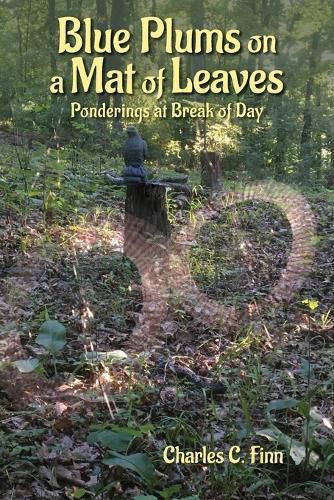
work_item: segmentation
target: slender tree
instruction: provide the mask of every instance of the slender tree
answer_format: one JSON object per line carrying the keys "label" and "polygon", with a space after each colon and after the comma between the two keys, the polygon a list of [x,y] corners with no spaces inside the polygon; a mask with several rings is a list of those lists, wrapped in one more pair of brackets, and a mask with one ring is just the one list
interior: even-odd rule
{"label": "slender tree", "polygon": [[56,36],[56,19],[55,4],[55,0],[48,0],[48,16],[49,38],[50,64],[51,74],[53,75],[57,74],[57,62],[55,50]]}
{"label": "slender tree", "polygon": [[300,175],[305,179],[309,179],[311,166],[314,159],[314,154],[312,142],[312,128],[313,124],[312,105],[312,99],[314,91],[314,75],[317,63],[318,51],[320,36],[320,32],[315,32],[312,36],[310,44],[309,73],[309,77],[306,85],[305,94],[305,100],[303,121],[303,125],[300,143],[301,165]]}
{"label": "slender tree", "polygon": [[[103,32],[107,29],[108,25],[108,17],[107,4],[106,0],[96,0],[96,17],[97,15],[96,23],[98,28]],[[105,119],[101,118],[97,122],[98,139],[103,141],[105,135],[106,129],[106,123]],[[110,105],[110,95],[104,91],[103,93],[98,95],[98,106],[101,106],[105,103],[107,107]],[[111,67],[111,57],[107,55],[105,59],[106,65],[110,70]]]}
{"label": "slender tree", "polygon": [[[111,21],[111,26],[116,30],[121,29],[128,26],[127,25],[131,10],[128,0],[112,0]],[[123,70],[123,59],[119,53],[113,53],[110,58],[111,65],[114,70]],[[119,132],[122,128],[122,120],[119,114],[113,121],[113,129]],[[113,96],[113,103],[114,107],[120,107],[122,104],[122,94],[114,93]]]}

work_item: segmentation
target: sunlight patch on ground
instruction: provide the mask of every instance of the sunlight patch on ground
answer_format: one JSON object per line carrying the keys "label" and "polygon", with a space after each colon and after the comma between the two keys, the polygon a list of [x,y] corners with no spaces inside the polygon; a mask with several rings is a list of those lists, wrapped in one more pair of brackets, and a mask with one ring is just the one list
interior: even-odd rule
{"label": "sunlight patch on ground", "polygon": [[103,225],[99,226],[88,224],[83,227],[71,227],[70,230],[73,234],[70,237],[73,247],[78,250],[85,251],[89,251],[93,247],[99,245],[103,245],[109,248],[113,251],[122,251],[124,243],[124,235],[122,230],[106,230]]}

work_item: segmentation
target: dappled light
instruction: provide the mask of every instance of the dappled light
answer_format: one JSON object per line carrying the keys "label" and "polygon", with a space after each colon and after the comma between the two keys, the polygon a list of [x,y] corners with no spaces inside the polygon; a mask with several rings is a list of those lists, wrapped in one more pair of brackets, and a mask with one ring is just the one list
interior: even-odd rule
{"label": "dappled light", "polygon": [[183,0],[95,0],[46,0],[0,1],[0,495],[3,500],[66,499],[164,500],[311,499],[328,500],[334,496],[334,413],[333,409],[334,317],[334,162],[332,41],[334,32],[332,0]]}

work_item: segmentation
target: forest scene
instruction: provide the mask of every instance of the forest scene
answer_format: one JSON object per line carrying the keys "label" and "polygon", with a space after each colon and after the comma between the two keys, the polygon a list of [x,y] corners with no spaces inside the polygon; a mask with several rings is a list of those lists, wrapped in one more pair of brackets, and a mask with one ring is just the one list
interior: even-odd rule
{"label": "forest scene", "polygon": [[[0,498],[5,500],[56,499],[214,500],[261,499],[334,499],[334,51],[334,0],[1,0],[0,5]],[[96,54],[59,52],[60,17],[92,18],[96,31],[131,31],[131,51],[104,53],[104,71],[137,70],[133,93],[84,88],[72,93],[73,57],[84,56],[87,72]],[[237,91],[227,79],[221,92],[172,93],[172,58],[180,56],[179,77],[182,85],[195,80],[197,72],[223,70],[230,73],[281,71],[284,91]],[[244,41],[255,35],[276,36],[278,50],[252,54],[244,49],[232,54],[226,41],[222,53],[176,53],[177,32],[204,30],[239,30]],[[144,182],[131,184],[124,173],[126,138],[137,131],[147,144]],[[142,54],[140,35],[144,16],[159,17],[165,26],[164,37],[152,38],[149,53]],[[163,95],[143,92],[139,82],[146,75],[157,75],[160,68],[166,68]],[[64,77],[65,92],[50,92],[53,76]],[[173,102],[185,109],[185,116],[172,116]],[[241,109],[242,117],[216,112],[221,109]],[[110,116],[94,117],[94,109],[111,109]],[[153,113],[156,106],[169,110],[164,118]],[[212,109],[213,116],[202,116],[201,109]],[[172,48],[169,54],[165,47],[169,37]]]}

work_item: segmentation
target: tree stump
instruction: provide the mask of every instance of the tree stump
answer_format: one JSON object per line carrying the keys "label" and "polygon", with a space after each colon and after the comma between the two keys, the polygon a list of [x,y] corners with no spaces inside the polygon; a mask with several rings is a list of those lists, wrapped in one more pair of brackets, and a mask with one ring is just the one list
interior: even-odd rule
{"label": "tree stump", "polygon": [[[166,202],[166,188],[167,187],[149,183],[141,185],[141,184],[128,185],[126,193],[125,214],[125,228],[127,232],[127,222],[134,217],[144,222],[139,225],[141,230],[144,226],[146,222],[149,227],[150,226],[155,228],[155,233],[169,238],[171,233],[170,225],[168,220]],[[134,230],[132,226],[130,230]]]}
{"label": "tree stump", "polygon": [[208,187],[213,190],[217,188],[219,184],[219,180],[221,172],[221,162],[220,155],[216,152],[202,151],[200,155],[201,167],[201,183],[203,187]]}
{"label": "tree stump", "polygon": [[168,310],[167,290],[168,272],[168,245],[171,233],[170,225],[168,220],[166,202],[166,186],[147,184],[138,184],[127,186],[125,210],[125,227],[124,254],[134,262],[141,276],[143,303],[140,319],[131,337],[131,344],[135,345],[137,351],[153,353],[155,349],[160,347],[164,340],[161,334],[163,330],[162,326]]}

